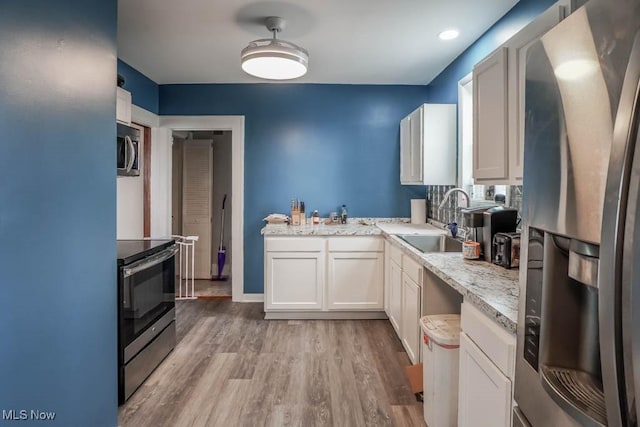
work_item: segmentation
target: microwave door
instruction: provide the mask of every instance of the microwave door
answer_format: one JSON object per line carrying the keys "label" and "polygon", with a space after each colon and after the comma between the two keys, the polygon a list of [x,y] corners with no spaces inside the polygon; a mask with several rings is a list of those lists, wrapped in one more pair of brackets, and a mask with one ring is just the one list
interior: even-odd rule
{"label": "microwave door", "polygon": [[135,148],[134,144],[128,134],[125,138],[126,149],[125,152],[129,151],[127,152],[129,153],[128,160],[129,161],[125,161],[126,167],[126,173],[130,173],[135,163],[136,157]]}

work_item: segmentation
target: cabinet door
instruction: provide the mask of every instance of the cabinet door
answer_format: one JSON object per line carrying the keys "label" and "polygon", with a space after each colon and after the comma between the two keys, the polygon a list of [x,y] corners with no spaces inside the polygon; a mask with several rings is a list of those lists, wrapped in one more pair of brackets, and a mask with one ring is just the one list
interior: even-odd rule
{"label": "cabinet door", "polygon": [[420,359],[420,328],[419,324],[421,303],[421,287],[413,281],[408,275],[403,274],[402,281],[402,342],[409,357],[412,363],[419,363]]}
{"label": "cabinet door", "polygon": [[505,376],[500,371],[463,331],[460,335],[459,369],[458,427],[507,427],[511,425],[511,381]]}
{"label": "cabinet door", "polygon": [[384,263],[384,309],[387,316],[390,316],[390,266],[391,246],[389,242],[385,240]]}
{"label": "cabinet door", "polygon": [[507,48],[502,46],[474,67],[473,72],[473,177],[477,180],[504,180],[508,178],[508,164],[509,158],[508,151],[508,109]]}
{"label": "cabinet door", "polygon": [[390,279],[389,302],[389,311],[388,315],[391,323],[400,338],[402,338],[401,324],[402,316],[402,272],[401,268],[394,260],[390,260],[390,270],[389,275]]}
{"label": "cabinet door", "polygon": [[117,86],[116,109],[116,120],[127,125],[131,125],[131,93]]}
{"label": "cabinet door", "polygon": [[321,310],[323,299],[324,273],[324,252],[266,252],[265,263],[265,310]]}
{"label": "cabinet door", "polygon": [[328,257],[329,267],[328,265],[327,309],[332,310],[384,309],[383,278],[384,255],[379,252],[330,252]]}
{"label": "cabinet door", "polygon": [[510,156],[510,166],[511,184],[522,185],[524,154],[524,127],[526,119],[525,112],[525,86],[526,56],[528,48],[538,40],[545,33],[555,26],[565,17],[566,10],[564,6],[554,5],[548,9],[510,39],[507,43],[509,50],[509,89],[509,135],[511,149]]}
{"label": "cabinet door", "polygon": [[421,107],[411,114],[410,127],[411,141],[410,145],[411,149],[410,158],[410,182],[418,184],[423,182],[424,167],[423,144],[424,112],[424,108]]}
{"label": "cabinet door", "polygon": [[411,116],[407,116],[400,122],[400,179],[401,183],[406,183],[411,181]]}

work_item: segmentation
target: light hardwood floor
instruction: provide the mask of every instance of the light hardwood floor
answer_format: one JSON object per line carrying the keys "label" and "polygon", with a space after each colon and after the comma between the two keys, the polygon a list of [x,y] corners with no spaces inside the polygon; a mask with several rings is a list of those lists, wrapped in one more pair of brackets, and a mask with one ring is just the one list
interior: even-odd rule
{"label": "light hardwood floor", "polygon": [[206,280],[196,279],[194,285],[195,295],[199,297],[220,297],[224,296],[231,297],[232,295],[232,287],[231,280],[221,281]]}
{"label": "light hardwood floor", "polygon": [[262,303],[234,303],[228,300],[177,301],[177,332],[179,344],[143,385],[119,411],[120,426],[392,426],[423,426],[422,406],[410,391],[403,369],[410,362],[388,320],[302,321],[267,321],[263,319]]}

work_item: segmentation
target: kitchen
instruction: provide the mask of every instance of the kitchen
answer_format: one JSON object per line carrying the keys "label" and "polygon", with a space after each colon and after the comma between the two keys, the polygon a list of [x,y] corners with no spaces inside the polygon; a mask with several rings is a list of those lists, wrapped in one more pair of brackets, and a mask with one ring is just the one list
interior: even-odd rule
{"label": "kitchen", "polygon": [[[2,159],[20,158],[23,162],[2,162],[9,184],[2,187],[1,233],[12,246],[4,258],[6,277],[1,324],[11,326],[2,334],[7,344],[1,352],[3,385],[0,389],[0,402],[9,409],[55,410],[60,424],[117,425],[115,361],[111,350],[116,342],[115,247],[115,140],[113,83],[116,75],[115,4],[84,5],[66,1],[68,7],[46,8],[46,24],[31,26],[17,16],[29,16],[29,4],[14,5],[1,19],[4,72],[0,78],[0,91],[14,101],[6,106],[6,141],[2,145]],[[422,103],[456,103],[459,81],[515,31],[499,41],[493,38],[512,24],[520,29],[553,4],[522,1],[484,37],[455,60],[428,85],[383,86],[367,85],[202,85],[156,84],[148,78],[127,76],[135,105],[157,116],[245,115],[244,192],[242,211],[241,243],[244,247],[242,293],[233,297],[263,301],[264,237],[260,235],[264,215],[287,211],[290,198],[298,195],[325,217],[343,203],[348,205],[350,217],[408,218],[410,199],[425,198],[427,186],[401,186],[399,150],[400,121]],[[62,156],[82,165],[83,174],[57,160]],[[152,214],[168,220],[168,203]],[[603,372],[607,396],[611,395],[611,374]],[[241,397],[244,385],[235,381],[232,396]],[[500,157],[506,165],[512,159],[496,155],[497,146],[486,161]],[[27,43],[33,36],[49,41],[41,45]],[[501,104],[507,117],[512,110],[507,99]],[[32,56],[36,54],[45,66],[33,66]],[[78,119],[84,118],[69,139],[68,134]],[[486,178],[487,184],[504,185],[498,179]],[[527,167],[525,163],[524,195],[526,207]],[[285,29],[282,38],[297,41],[294,31],[289,38]],[[256,313],[249,308],[248,318],[257,322]],[[23,168],[28,159],[39,168]],[[73,142],[77,140],[95,141],[84,146]],[[516,401],[518,397],[518,371],[515,376]],[[117,71],[127,68],[120,61]],[[416,254],[401,253],[415,260]],[[33,390],[43,391],[38,399]],[[603,353],[603,360],[613,356]]]}

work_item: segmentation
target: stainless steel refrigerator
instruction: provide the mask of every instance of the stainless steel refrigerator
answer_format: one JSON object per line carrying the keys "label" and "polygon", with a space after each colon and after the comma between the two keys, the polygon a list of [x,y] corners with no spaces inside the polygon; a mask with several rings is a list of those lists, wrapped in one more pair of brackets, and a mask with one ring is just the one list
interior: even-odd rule
{"label": "stainless steel refrigerator", "polygon": [[640,64],[640,0],[591,0],[542,37],[527,51],[523,217],[524,221],[520,279],[521,284],[516,363],[514,425],[551,426],[636,426],[640,407],[640,142],[638,132],[640,112],[639,96]]}

